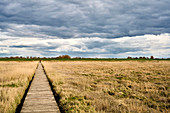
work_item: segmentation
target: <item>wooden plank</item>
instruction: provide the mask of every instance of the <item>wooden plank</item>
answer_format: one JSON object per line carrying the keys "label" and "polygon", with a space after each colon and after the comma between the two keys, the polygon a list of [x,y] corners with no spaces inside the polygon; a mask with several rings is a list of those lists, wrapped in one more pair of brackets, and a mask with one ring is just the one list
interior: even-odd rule
{"label": "wooden plank", "polygon": [[21,110],[21,113],[60,113],[59,109],[52,92],[46,76],[43,70],[41,63],[39,63],[39,65],[37,69],[33,80],[31,85],[24,102],[23,106]]}

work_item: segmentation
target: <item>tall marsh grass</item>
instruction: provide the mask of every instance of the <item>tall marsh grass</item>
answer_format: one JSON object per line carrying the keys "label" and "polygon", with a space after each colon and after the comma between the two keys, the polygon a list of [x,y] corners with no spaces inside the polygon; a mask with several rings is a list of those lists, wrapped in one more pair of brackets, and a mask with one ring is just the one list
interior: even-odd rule
{"label": "tall marsh grass", "polygon": [[60,61],[56,62],[52,61],[44,61],[43,63],[46,72],[53,86],[56,93],[60,98],[59,102],[59,106],[66,112],[70,113],[79,112],[93,112],[103,113],[114,112],[118,113],[122,112],[135,113],[142,113],[146,112],[155,113],[164,112],[166,113],[170,111],[170,61],[120,61],[113,62],[99,61]]}
{"label": "tall marsh grass", "polygon": [[37,61],[31,62],[24,62],[8,61],[10,62],[5,61],[1,61],[0,64],[0,113],[15,113],[15,111],[17,106],[20,102],[30,81],[32,78],[36,69],[38,63]]}

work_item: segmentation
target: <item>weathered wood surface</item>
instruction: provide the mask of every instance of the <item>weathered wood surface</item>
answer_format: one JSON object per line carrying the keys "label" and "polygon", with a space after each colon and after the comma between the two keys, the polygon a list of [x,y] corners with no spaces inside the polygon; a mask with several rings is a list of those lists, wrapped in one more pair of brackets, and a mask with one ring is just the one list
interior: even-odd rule
{"label": "weathered wood surface", "polygon": [[55,100],[52,92],[48,81],[46,76],[43,70],[41,63],[39,63],[39,65],[36,71],[34,78],[32,82],[29,90],[25,99],[23,106],[21,110],[21,113],[60,113],[58,106]]}

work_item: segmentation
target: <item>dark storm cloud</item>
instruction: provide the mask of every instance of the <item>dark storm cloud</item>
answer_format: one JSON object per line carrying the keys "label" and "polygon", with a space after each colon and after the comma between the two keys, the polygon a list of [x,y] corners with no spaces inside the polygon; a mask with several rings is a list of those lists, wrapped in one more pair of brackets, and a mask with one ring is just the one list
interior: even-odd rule
{"label": "dark storm cloud", "polygon": [[105,42],[97,41],[92,41],[87,43],[86,44],[87,48],[89,49],[98,48],[102,48],[108,45],[116,45],[118,44],[114,42],[104,41]]}
{"label": "dark storm cloud", "polygon": [[[160,57],[169,57],[170,24],[170,0],[118,0],[69,0],[0,0],[0,56],[18,55],[31,56],[55,56],[63,54],[68,54],[72,56],[95,57],[130,56],[154,55]],[[152,35],[145,35],[150,34]]]}
{"label": "dark storm cloud", "polygon": [[20,45],[14,45],[12,46],[8,46],[11,48],[29,48],[33,46]]}
{"label": "dark storm cloud", "polygon": [[169,6],[170,2],[169,0],[139,0],[123,0],[119,1],[115,0],[92,0],[74,0],[70,1],[64,0],[49,0],[51,1],[43,0],[0,0],[0,25],[1,31],[10,33],[7,35],[25,37],[23,36],[32,37],[44,37],[46,38],[50,36],[54,37],[63,38],[70,38],[91,37],[110,38],[114,38],[128,36],[132,36],[148,34],[154,34],[169,33],[170,29],[170,10]]}
{"label": "dark storm cloud", "polygon": [[121,47],[123,48],[110,48],[108,49],[109,53],[113,54],[117,54],[129,52],[137,52],[143,50],[140,48],[127,48]]}

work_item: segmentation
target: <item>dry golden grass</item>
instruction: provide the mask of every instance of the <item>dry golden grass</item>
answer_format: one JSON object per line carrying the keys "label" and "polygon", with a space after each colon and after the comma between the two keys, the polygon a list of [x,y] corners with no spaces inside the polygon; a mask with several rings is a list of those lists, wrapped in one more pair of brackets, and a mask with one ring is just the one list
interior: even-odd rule
{"label": "dry golden grass", "polygon": [[24,94],[25,90],[28,86],[29,82],[34,74],[35,71],[37,66],[38,62],[17,62],[11,61],[9,62],[5,61],[1,61],[0,64],[0,113],[15,113],[15,110],[17,106],[22,98]]}
{"label": "dry golden grass", "polygon": [[170,108],[170,61],[124,61],[120,62],[92,61],[65,61],[61,62],[47,61],[43,63],[47,74],[54,87],[56,94],[60,96],[59,102],[61,107],[67,112],[102,112],[117,112],[115,113],[124,112],[133,112],[131,113],[149,112],[155,113],[162,112],[169,112]]}

